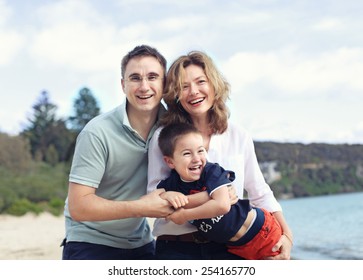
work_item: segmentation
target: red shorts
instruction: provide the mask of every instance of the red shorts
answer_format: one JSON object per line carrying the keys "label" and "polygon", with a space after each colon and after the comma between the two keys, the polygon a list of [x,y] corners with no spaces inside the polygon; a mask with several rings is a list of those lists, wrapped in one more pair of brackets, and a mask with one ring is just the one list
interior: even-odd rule
{"label": "red shorts", "polygon": [[264,212],[265,220],[261,229],[255,237],[244,245],[237,246],[233,246],[227,245],[229,252],[237,255],[245,259],[256,260],[260,259],[264,259],[265,257],[278,255],[281,251],[272,252],[272,248],[278,242],[281,237],[282,233],[281,227],[273,215],[264,209],[260,209]]}

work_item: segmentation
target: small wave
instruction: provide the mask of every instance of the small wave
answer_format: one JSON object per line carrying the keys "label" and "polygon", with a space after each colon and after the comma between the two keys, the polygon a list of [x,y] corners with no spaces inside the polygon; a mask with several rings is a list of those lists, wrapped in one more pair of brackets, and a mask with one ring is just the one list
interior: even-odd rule
{"label": "small wave", "polygon": [[356,248],[352,249],[353,248],[333,248],[333,246],[322,246],[306,245],[301,246],[297,246],[293,248],[292,255],[292,259],[303,260],[363,260],[363,251]]}

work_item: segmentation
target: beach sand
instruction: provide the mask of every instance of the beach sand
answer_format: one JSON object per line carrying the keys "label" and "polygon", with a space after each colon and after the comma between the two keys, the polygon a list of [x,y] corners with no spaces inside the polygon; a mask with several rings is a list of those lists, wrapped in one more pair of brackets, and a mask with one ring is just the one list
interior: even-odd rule
{"label": "beach sand", "polygon": [[60,245],[64,237],[64,217],[62,216],[56,217],[48,213],[43,213],[39,215],[29,214],[19,217],[7,215],[0,215],[0,260],[61,260],[62,248]]}
{"label": "beach sand", "polygon": [[[61,260],[62,256],[62,248],[60,245],[64,237],[65,230],[64,227],[64,218],[62,215],[58,217],[48,213],[43,213],[39,215],[29,214],[19,217],[8,215],[0,215],[0,260]],[[148,218],[148,222],[152,228],[154,219]]]}

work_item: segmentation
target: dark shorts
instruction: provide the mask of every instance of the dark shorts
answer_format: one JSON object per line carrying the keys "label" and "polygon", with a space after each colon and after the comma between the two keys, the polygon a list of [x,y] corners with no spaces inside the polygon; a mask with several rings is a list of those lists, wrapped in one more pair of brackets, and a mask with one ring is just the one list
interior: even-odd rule
{"label": "dark shorts", "polygon": [[63,254],[62,259],[65,260],[148,260],[155,259],[155,241],[153,241],[141,247],[132,249],[126,249],[116,248],[108,246],[83,242],[63,242]]}
{"label": "dark shorts", "polygon": [[218,243],[214,242],[202,243],[187,242],[177,241],[173,241],[157,240],[156,245],[156,253],[155,258],[159,260],[214,260],[225,260],[242,259],[239,256],[229,253],[225,244]]}

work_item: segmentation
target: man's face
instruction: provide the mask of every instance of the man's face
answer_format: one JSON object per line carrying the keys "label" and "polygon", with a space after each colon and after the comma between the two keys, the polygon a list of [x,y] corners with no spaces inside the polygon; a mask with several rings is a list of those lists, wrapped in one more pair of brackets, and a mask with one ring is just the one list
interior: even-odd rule
{"label": "man's face", "polygon": [[128,63],[125,70],[125,76],[122,80],[122,88],[128,100],[129,104],[131,110],[135,110],[140,112],[145,111],[145,112],[150,111],[158,107],[162,98],[164,70],[158,60],[151,56],[146,56],[144,57],[139,57],[131,59]]}

